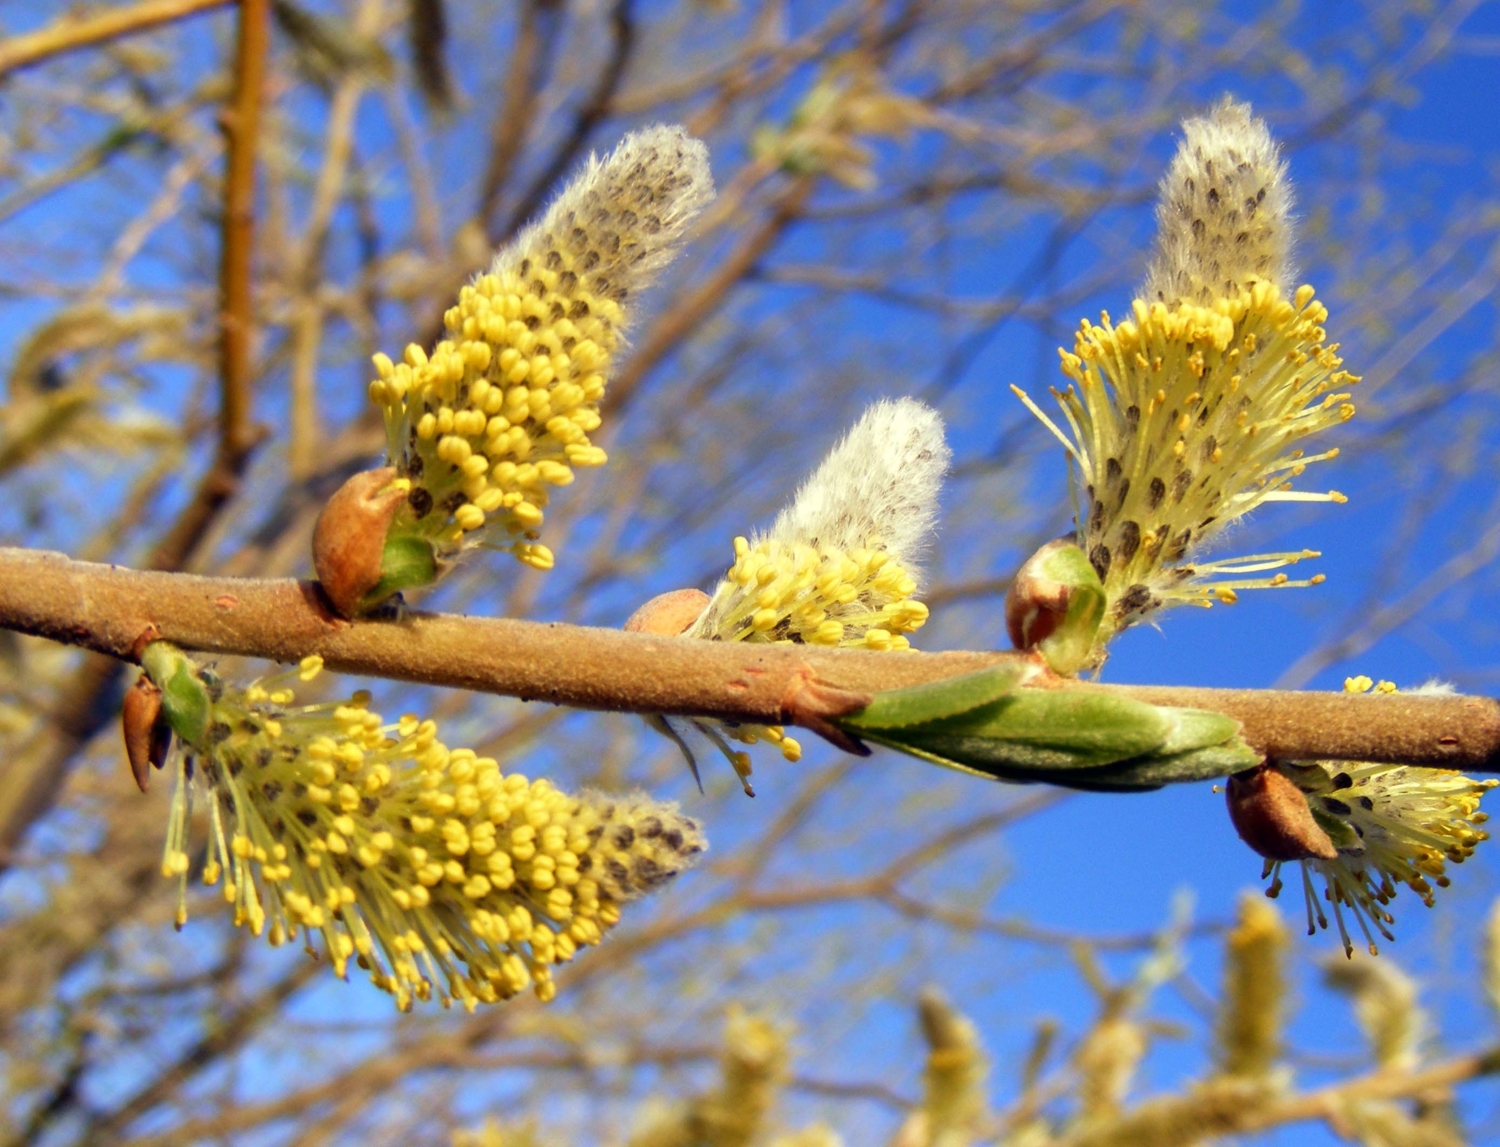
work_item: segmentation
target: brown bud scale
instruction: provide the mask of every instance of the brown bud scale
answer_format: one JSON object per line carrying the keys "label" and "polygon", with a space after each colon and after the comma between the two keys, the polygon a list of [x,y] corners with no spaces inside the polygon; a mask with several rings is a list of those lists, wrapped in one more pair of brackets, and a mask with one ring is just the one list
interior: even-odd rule
{"label": "brown bud scale", "polygon": [[1226,793],[1230,818],[1242,840],[1260,855],[1274,861],[1290,861],[1316,858],[1330,860],[1338,857],[1337,849],[1327,834],[1316,822],[1303,792],[1292,780],[1269,764],[1229,777]]}
{"label": "brown bud scale", "polygon": [[405,492],[391,485],[397,474],[391,466],[355,474],[327,501],[316,523],[313,540],[313,562],[317,576],[329,600],[343,617],[353,617],[362,598],[381,581],[384,545],[393,519],[405,500]]}
{"label": "brown bud scale", "polygon": [[678,636],[687,631],[702,613],[710,601],[709,595],[694,587],[665,592],[651,599],[636,610],[623,626],[624,631],[659,636]]}
{"label": "brown bud scale", "polygon": [[151,767],[163,768],[170,735],[160,718],[162,707],[162,691],[143,673],[125,695],[122,705],[122,729],[126,752],[134,780],[141,792],[147,792]]}

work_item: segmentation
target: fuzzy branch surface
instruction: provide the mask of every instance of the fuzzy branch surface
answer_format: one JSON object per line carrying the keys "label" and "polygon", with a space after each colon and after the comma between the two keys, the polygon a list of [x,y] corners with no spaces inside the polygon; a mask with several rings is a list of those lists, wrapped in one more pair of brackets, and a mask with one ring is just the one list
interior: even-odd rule
{"label": "fuzzy branch surface", "polygon": [[[797,723],[799,699],[811,684],[857,703],[861,696],[964,674],[1027,656],[1010,650],[893,654],[781,644],[699,641],[553,623],[408,611],[401,618],[346,621],[331,613],[316,583],[286,579],[205,577],[75,561],[59,553],[0,547],[0,626],[131,661],[146,638],[160,637],[189,650],[291,662],[314,653],[339,672],[499,694],[586,709],[697,716],[761,723]],[[1275,758],[1384,761],[1500,773],[1500,700],[1473,696],[1375,695],[1163,686],[1101,685],[1058,679],[1058,686],[1104,690],[1152,703],[1221,711],[1242,722],[1248,743]]]}

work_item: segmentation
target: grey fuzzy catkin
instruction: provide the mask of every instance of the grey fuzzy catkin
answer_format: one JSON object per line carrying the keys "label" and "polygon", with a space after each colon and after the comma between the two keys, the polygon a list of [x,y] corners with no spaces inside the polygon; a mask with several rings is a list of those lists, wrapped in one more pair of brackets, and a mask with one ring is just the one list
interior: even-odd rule
{"label": "grey fuzzy catkin", "polygon": [[1263,120],[1254,116],[1249,105],[1225,97],[1206,114],[1183,122],[1184,137],[1161,184],[1157,213],[1158,234],[1155,253],[1139,295],[1146,301],[1174,305],[1184,302],[1208,306],[1220,297],[1237,295],[1259,279],[1286,289],[1292,276],[1292,191],[1286,165]]}
{"label": "grey fuzzy catkin", "polygon": [[919,558],[936,521],[938,494],[952,454],[945,442],[942,419],[935,411],[913,398],[876,401],[800,488],[792,503],[782,510],[764,537],[844,551],[867,546],[876,541],[920,583]]}

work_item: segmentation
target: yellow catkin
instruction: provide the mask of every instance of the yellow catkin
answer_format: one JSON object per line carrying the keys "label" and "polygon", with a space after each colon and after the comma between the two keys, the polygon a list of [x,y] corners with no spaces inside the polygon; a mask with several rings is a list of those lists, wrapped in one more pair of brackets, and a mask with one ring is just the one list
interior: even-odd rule
{"label": "yellow catkin", "polygon": [[[847,551],[763,538],[752,546],[745,538],[736,538],[736,559],[692,636],[731,641],[795,643],[886,651],[910,649],[908,637],[929,618],[926,605],[914,599],[916,580],[873,538],[875,544]],[[775,745],[789,762],[801,759],[801,744],[779,726],[714,724],[715,731],[744,744],[763,742]]]}
{"label": "yellow catkin", "polygon": [[1217,1067],[1223,1075],[1257,1077],[1270,1073],[1280,1056],[1282,1023],[1286,1002],[1285,961],[1290,938],[1280,913],[1260,896],[1250,895],[1241,899],[1238,920],[1226,940],[1224,986],[1217,1033]]}
{"label": "yellow catkin", "polygon": [[694,862],[705,846],[697,822],[643,795],[619,798],[593,791],[571,796],[542,779],[502,773],[496,761],[440,742],[435,723],[410,715],[391,725],[368,709],[369,697],[297,707],[286,685],[317,667],[307,662],[300,669],[238,689],[209,680],[213,707],[206,748],[176,747],[177,781],[162,870],[185,885],[191,852],[187,838],[194,787],[206,788],[210,827],[205,883],[220,882],[237,924],[285,943],[303,931],[321,933],[328,959],[341,977],[352,959],[403,1008],[430,997],[472,1006],[513,996],[529,986],[545,1001],[556,992],[550,968],[598,941],[620,918],[621,905],[658,887]]}
{"label": "yellow catkin", "polygon": [[1146,1034],[1139,1023],[1125,1015],[1106,1015],[1086,1036],[1074,1056],[1074,1065],[1078,1075],[1077,1095],[1080,1115],[1085,1120],[1113,1117],[1119,1110],[1129,1090],[1137,1068],[1147,1049]]}
{"label": "yellow catkin", "polygon": [[378,353],[368,397],[384,414],[389,462],[408,485],[407,500],[391,527],[391,536],[424,538],[443,560],[474,544],[503,549],[537,569],[551,569],[553,553],[536,540],[553,489],[571,484],[577,470],[604,465],[606,453],[590,439],[601,425],[600,404],[635,296],[679,248],[694,217],[714,194],[705,147],[679,127],[658,127],[631,134],[604,160],[595,159],[537,222],[497,255],[491,268],[463,289],[444,317],[445,335],[431,351],[409,344],[400,363]]}
{"label": "yellow catkin", "polygon": [[700,1144],[712,1144],[716,1147],[751,1147],[759,1138],[786,1080],[789,1062],[790,1028],[736,1005],[730,1007],[725,1026],[719,1087],[684,1102],[656,1109],[629,1141],[629,1147],[695,1147]]}
{"label": "yellow catkin", "polygon": [[1183,139],[1161,183],[1158,207],[1156,249],[1141,293],[1144,298],[1172,305],[1182,300],[1207,305],[1228,291],[1237,291],[1258,280],[1280,283],[1286,282],[1293,231],[1290,218],[1292,194],[1283,159],[1264,122],[1253,115],[1250,106],[1226,97],[1202,116],[1190,118],[1183,123]]}
{"label": "yellow catkin", "polygon": [[1345,371],[1323,328],[1328,313],[1307,291],[1288,301],[1274,284],[1264,281],[1210,306],[1135,302],[1131,320],[1081,324],[1073,352],[1062,354],[1062,370],[1073,382],[1059,397],[1071,435],[1057,430],[1080,472],[1079,541],[1104,583],[1109,605],[1099,642],[1164,606],[1233,600],[1234,590],[1309,584],[1277,577],[1251,577],[1316,555],[1309,551],[1260,555],[1207,562],[1194,557],[1227,526],[1266,501],[1341,501],[1341,494],[1290,491],[1290,478],[1310,463],[1337,456],[1336,450],[1308,457],[1299,445],[1305,438],[1343,423],[1352,411],[1345,388],[1359,380]]}
{"label": "yellow catkin", "polygon": [[[874,402],[813,473],[765,534],[733,539],[734,560],[686,637],[708,640],[791,643],[885,651],[909,650],[909,637],[929,619],[928,607],[916,598],[921,573],[916,561],[932,530],[942,478],[951,457],[938,413],[912,398]],[[799,760],[802,747],[776,726],[719,724],[694,722],[723,749],[724,736],[749,744],[765,741],[778,745],[787,760]],[[742,779],[748,770],[726,749]]]}
{"label": "yellow catkin", "polygon": [[[1483,795],[1500,783],[1495,778],[1477,780],[1453,770],[1373,762],[1284,763],[1277,766],[1305,793],[1313,817],[1338,850],[1335,858],[1299,860],[1309,933],[1328,927],[1331,914],[1347,954],[1354,952],[1349,916],[1372,954],[1377,951],[1376,934],[1393,941],[1394,916],[1388,907],[1403,885],[1431,908],[1437,889],[1449,885],[1448,865],[1463,863],[1489,835],[1482,827],[1489,817],[1479,809]],[[1345,681],[1346,691],[1391,695],[1398,691],[1390,682],[1372,683],[1369,677],[1351,677]],[[1266,895],[1279,895],[1283,862],[1266,861],[1263,874],[1272,879]],[[1446,687],[1426,687],[1412,692],[1439,691]],[[1314,882],[1315,876],[1324,884],[1320,896]]]}
{"label": "yellow catkin", "polygon": [[543,1147],[545,1141],[539,1136],[532,1122],[512,1123],[503,1123],[492,1118],[486,1120],[482,1125],[469,1129],[460,1129],[453,1132],[450,1139],[450,1147]]}
{"label": "yellow catkin", "polygon": [[[736,539],[736,561],[724,576],[725,598],[711,614],[714,640],[796,643],[845,647],[908,648],[906,635],[921,627],[929,617],[926,605],[913,599],[917,581],[872,537],[873,544],[849,550],[764,539],[751,546]],[[882,635],[872,644],[870,633]]]}
{"label": "yellow catkin", "polygon": [[822,1123],[817,1123],[796,1131],[773,1136],[768,1142],[768,1147],[844,1147],[844,1140],[834,1129]]}
{"label": "yellow catkin", "polygon": [[923,1075],[924,1091],[921,1112],[924,1118],[929,1143],[970,1143],[977,1137],[987,1115],[986,1088],[989,1070],[989,1062],[974,1024],[954,1009],[940,993],[929,990],[922,993],[918,1003],[921,1028],[929,1049]]}
{"label": "yellow catkin", "polygon": [[1170,605],[1232,603],[1241,589],[1313,585],[1324,578],[1254,577],[1318,555],[1310,550],[1206,561],[1200,556],[1226,527],[1268,501],[1346,501],[1338,491],[1312,492],[1291,488],[1309,464],[1337,456],[1337,448],[1307,456],[1301,443],[1351,418],[1348,388],[1359,380],[1346,370],[1325,326],[1329,313],[1308,285],[1291,288],[1288,254],[1292,244],[1291,189],[1274,140],[1247,106],[1227,99],[1184,125],[1184,138],[1161,185],[1156,251],[1146,280],[1123,319],[1082,320],[1071,350],[1058,350],[1068,387],[1057,394],[1063,416],[1061,428],[1015,387],[1016,393],[1063,444],[1077,472],[1077,539],[1104,583],[1108,606],[1094,649],[1093,664],[1102,663],[1105,646],[1119,631]]}
{"label": "yellow catkin", "polygon": [[1492,904],[1487,919],[1483,957],[1483,977],[1487,997],[1492,1008],[1496,1013],[1500,1015],[1500,898]]}
{"label": "yellow catkin", "polygon": [[1429,1033],[1431,1023],[1418,1001],[1418,990],[1415,981],[1387,958],[1377,960],[1362,958],[1330,961],[1325,968],[1325,977],[1330,986],[1349,995],[1353,1001],[1356,1018],[1367,1040],[1372,1058],[1377,1066],[1396,1072],[1410,1071],[1419,1064],[1422,1046]]}

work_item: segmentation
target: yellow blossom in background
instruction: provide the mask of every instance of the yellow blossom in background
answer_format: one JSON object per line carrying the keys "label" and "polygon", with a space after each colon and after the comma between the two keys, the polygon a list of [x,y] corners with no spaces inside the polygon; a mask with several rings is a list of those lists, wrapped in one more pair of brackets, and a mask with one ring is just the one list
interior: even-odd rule
{"label": "yellow blossom in background", "polygon": [[602,424],[599,409],[615,356],[620,350],[634,296],[672,259],[695,217],[714,195],[706,148],[679,127],[658,126],[631,134],[605,159],[594,158],[540,219],[497,255],[490,269],[461,291],[458,301],[444,316],[446,335],[429,353],[412,343],[398,362],[377,354],[369,396],[385,417],[388,459],[407,498],[391,527],[390,538],[423,538],[441,561],[474,544],[503,549],[535,568],[551,568],[552,552],[536,540],[552,488],[572,483],[576,469],[604,465],[606,453],[589,438]]}
{"label": "yellow blossom in background", "polygon": [[207,790],[210,833],[203,881],[221,887],[237,923],[281,945],[304,931],[321,933],[328,957],[341,977],[352,958],[404,1008],[435,993],[444,1004],[494,1002],[531,987],[544,1001],[556,993],[551,971],[618,922],[622,903],[658,887],[693,863],[705,844],[697,823],[641,794],[620,800],[595,791],[569,796],[546,780],[502,773],[494,760],[442,744],[434,722],[409,715],[390,725],[369,709],[367,693],[342,702],[297,706],[291,683],[316,677],[322,662],[310,657],[297,670],[234,689],[203,673],[212,703],[205,748],[176,742],[177,775],[162,871],[181,881],[179,924],[185,919],[186,876],[191,865],[188,833],[195,786]]}
{"label": "yellow blossom in background", "polygon": [[825,174],[852,190],[869,191],[877,185],[874,150],[862,140],[870,137],[905,138],[913,129],[931,125],[936,118],[931,108],[919,99],[889,89],[876,62],[863,53],[851,53],[826,68],[783,126],[761,125],[751,139],[752,153],[758,161],[773,163],[789,173],[808,175]]}
{"label": "yellow blossom in background", "polygon": [[893,1139],[893,1147],[966,1147],[981,1140],[989,1115],[986,1094],[990,1063],[976,1026],[934,988],[923,989],[918,998],[918,1017],[927,1048],[922,1101],[908,1115]]}
{"label": "yellow blossom in background", "polygon": [[768,1141],[767,1147],[844,1147],[844,1139],[831,1127],[826,1124],[818,1123],[795,1131],[775,1136]]}
{"label": "yellow blossom in background", "polygon": [[1224,101],[1205,119],[1187,121],[1184,142],[1162,186],[1157,257],[1142,291],[1123,320],[1082,321],[1071,351],[1061,350],[1061,366],[1071,385],[1058,396],[1067,428],[1061,429],[1015,387],[1017,394],[1062,442],[1076,470],[1077,537],[1104,585],[1108,606],[1097,639],[1096,660],[1114,634],[1166,605],[1232,602],[1240,589],[1317,584],[1322,576],[1293,582],[1280,569],[1317,553],[1303,550],[1207,561],[1196,556],[1228,526],[1267,501],[1344,501],[1338,492],[1310,492],[1291,488],[1309,464],[1337,456],[1336,448],[1308,455],[1301,441],[1346,421],[1354,412],[1346,389],[1359,380],[1346,370],[1324,326],[1329,314],[1309,285],[1290,290],[1284,282],[1291,236],[1290,193],[1273,140],[1245,105]]}
{"label": "yellow blossom in background", "polygon": [[[1358,957],[1346,960],[1332,959],[1325,964],[1325,983],[1350,997],[1356,1021],[1365,1038],[1370,1059],[1378,1070],[1391,1076],[1420,1071],[1424,1061],[1434,1050],[1435,1025],[1421,1004],[1418,983],[1388,958],[1377,960]],[[1419,1102],[1414,1107],[1398,1101],[1360,1095],[1355,1088],[1339,1096],[1334,1109],[1342,1133],[1363,1144],[1424,1147],[1461,1147],[1469,1141],[1452,1121],[1450,1105],[1440,1102]]]}
{"label": "yellow blossom in background", "polygon": [[[1319,762],[1277,765],[1306,795],[1313,817],[1339,852],[1333,859],[1299,860],[1309,933],[1328,926],[1328,904],[1347,954],[1353,951],[1346,911],[1351,915],[1373,954],[1377,948],[1371,929],[1391,941],[1394,918],[1388,907],[1400,885],[1406,885],[1430,908],[1434,902],[1435,888],[1448,886],[1447,864],[1461,864],[1489,834],[1478,827],[1489,819],[1479,808],[1482,796],[1500,781],[1474,779],[1454,770],[1374,763]],[[1280,873],[1283,862],[1267,860],[1263,874],[1273,880],[1267,894],[1275,897],[1283,886]],[[1368,677],[1353,677],[1345,682],[1347,692],[1367,692],[1373,687]],[[1379,695],[1398,691],[1387,681],[1373,686]],[[1313,880],[1320,877],[1324,886],[1320,897]],[[1426,687],[1412,692],[1443,691],[1443,687]]]}
{"label": "yellow blossom in background", "polygon": [[1390,959],[1373,960],[1359,957],[1347,960],[1329,959],[1324,966],[1324,983],[1351,998],[1357,1023],[1366,1039],[1371,1059],[1379,1068],[1395,1072],[1412,1071],[1420,1065],[1423,1050],[1433,1033],[1430,1018],[1420,1005],[1418,984]]}
{"label": "yellow blossom in background", "polygon": [[176,433],[168,420],[127,399],[128,391],[111,383],[119,372],[118,361],[129,347],[137,363],[179,361],[191,355],[187,313],[153,306],[116,309],[93,301],[63,309],[32,331],[14,350],[0,406],[0,476],[26,465],[52,450],[68,450],[93,465],[137,450],[180,449]]}
{"label": "yellow blossom in background", "polygon": [[541,1147],[550,1141],[540,1137],[530,1122],[517,1125],[504,1124],[490,1117],[482,1125],[469,1129],[456,1129],[451,1134],[449,1147]]}
{"label": "yellow blossom in background", "polygon": [[678,1102],[655,1101],[642,1108],[627,1147],[750,1147],[760,1141],[789,1074],[791,1026],[747,1011],[737,1003],[727,1010],[720,1063],[721,1079],[718,1088]]}
{"label": "yellow blossom in background", "polygon": [[1226,936],[1222,1001],[1218,1018],[1216,1058],[1219,1072],[1225,1076],[1266,1077],[1274,1070],[1282,1052],[1282,1030],[1286,1008],[1286,959],[1290,936],[1279,912],[1262,898],[1249,893],[1241,898],[1236,925]]}

